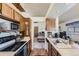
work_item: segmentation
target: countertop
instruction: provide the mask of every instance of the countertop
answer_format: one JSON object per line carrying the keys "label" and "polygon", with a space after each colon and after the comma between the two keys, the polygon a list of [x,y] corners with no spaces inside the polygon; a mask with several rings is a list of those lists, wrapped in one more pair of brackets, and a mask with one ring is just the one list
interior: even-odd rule
{"label": "countertop", "polygon": [[[79,56],[79,48],[73,48],[69,46],[71,45],[67,45],[68,48],[58,48],[52,41],[57,39],[55,38],[47,38],[49,41],[53,46],[61,55],[62,56]],[[62,46],[64,46],[63,43]]]}
{"label": "countertop", "polygon": [[28,42],[30,39],[30,37],[23,37],[25,38],[20,41],[24,41]]}
{"label": "countertop", "polygon": [[[13,51],[7,52],[8,51],[4,52],[2,52],[4,51],[0,52],[0,56],[14,56],[15,54],[15,52],[16,54],[18,50],[14,52],[11,52]],[[26,41],[25,45],[30,39],[30,37],[23,37],[25,38],[20,41]],[[21,48],[23,45],[20,47]]]}

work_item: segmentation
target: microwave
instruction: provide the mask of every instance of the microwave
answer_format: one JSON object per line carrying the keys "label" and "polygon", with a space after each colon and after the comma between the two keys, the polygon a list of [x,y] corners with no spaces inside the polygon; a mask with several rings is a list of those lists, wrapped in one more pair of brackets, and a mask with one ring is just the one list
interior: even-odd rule
{"label": "microwave", "polygon": [[0,29],[3,30],[19,30],[19,24],[17,23],[13,23],[15,22],[8,21],[4,19],[0,19],[1,20],[0,23]]}
{"label": "microwave", "polygon": [[19,30],[19,24],[15,23],[11,23],[11,30]]}

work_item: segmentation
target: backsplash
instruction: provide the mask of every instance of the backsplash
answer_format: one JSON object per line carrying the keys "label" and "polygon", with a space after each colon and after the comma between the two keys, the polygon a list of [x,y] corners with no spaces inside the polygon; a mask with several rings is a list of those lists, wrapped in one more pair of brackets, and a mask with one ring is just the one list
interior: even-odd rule
{"label": "backsplash", "polygon": [[5,30],[10,30],[10,24],[11,22],[0,18],[0,30],[2,28],[3,30],[7,29]]}

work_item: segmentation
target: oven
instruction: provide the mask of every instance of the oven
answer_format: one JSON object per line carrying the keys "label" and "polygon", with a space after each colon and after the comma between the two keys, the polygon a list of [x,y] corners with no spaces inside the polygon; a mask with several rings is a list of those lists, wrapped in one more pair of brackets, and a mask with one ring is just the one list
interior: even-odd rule
{"label": "oven", "polygon": [[[0,33],[0,52],[16,52],[14,56],[28,56],[28,44],[26,43],[26,41],[17,41],[17,36],[16,36],[10,33],[10,36],[9,33]],[[5,36],[4,34],[6,34]],[[3,35],[4,35],[4,36]],[[21,38],[20,39],[21,39]]]}
{"label": "oven", "polygon": [[27,52],[26,45],[25,45],[19,49],[18,52],[16,52],[14,56],[26,56],[28,51]]}

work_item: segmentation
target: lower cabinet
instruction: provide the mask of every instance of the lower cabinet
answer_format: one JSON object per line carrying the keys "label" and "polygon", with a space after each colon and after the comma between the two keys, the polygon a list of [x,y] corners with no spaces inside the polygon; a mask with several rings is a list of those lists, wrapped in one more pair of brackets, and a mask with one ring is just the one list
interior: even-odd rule
{"label": "lower cabinet", "polygon": [[48,46],[48,56],[61,56],[59,52],[55,49],[51,43],[47,40]]}
{"label": "lower cabinet", "polygon": [[28,43],[28,57],[30,55],[31,51],[31,40],[29,40]]}
{"label": "lower cabinet", "polygon": [[52,46],[51,49],[51,55],[54,56],[61,56],[59,52]]}
{"label": "lower cabinet", "polygon": [[31,50],[30,43],[31,43],[30,40],[26,43],[26,56],[29,56],[31,52],[31,51],[30,48]]}
{"label": "lower cabinet", "polygon": [[49,41],[48,42],[48,56],[51,56],[51,49],[52,47]]}

